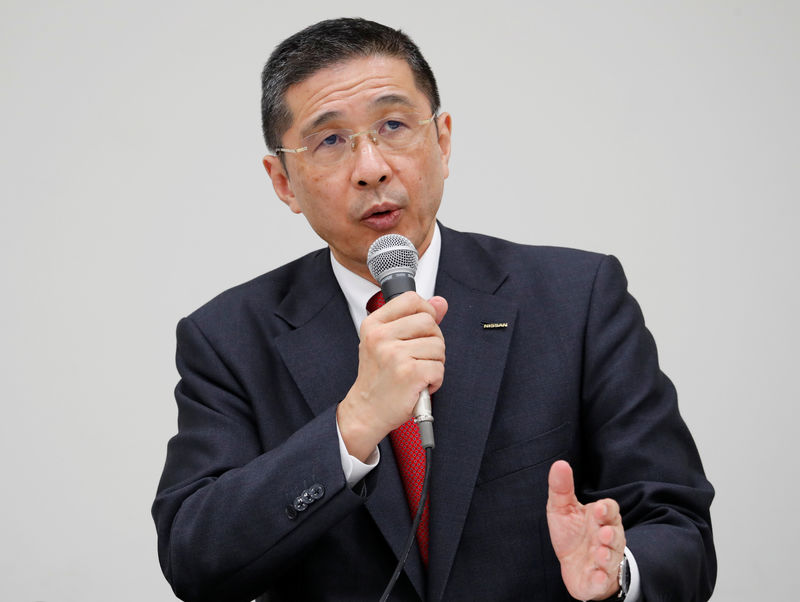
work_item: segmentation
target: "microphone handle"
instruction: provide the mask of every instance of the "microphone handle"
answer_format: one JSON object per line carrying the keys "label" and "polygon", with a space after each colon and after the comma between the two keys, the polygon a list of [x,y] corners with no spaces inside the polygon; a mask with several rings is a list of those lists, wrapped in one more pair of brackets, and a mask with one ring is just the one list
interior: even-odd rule
{"label": "microphone handle", "polygon": [[420,392],[418,400],[413,410],[414,418],[419,430],[423,449],[434,448],[435,446],[433,431],[433,418],[431,404],[431,398],[428,389],[426,388]]}
{"label": "microphone handle", "polygon": [[[432,423],[433,419],[430,394],[427,388],[420,392],[418,400],[413,410],[414,419],[418,426],[423,449],[431,449],[435,447]],[[401,272],[390,276],[380,283],[384,298],[386,302],[405,292],[416,290],[415,283],[413,276],[407,273]]]}
{"label": "microphone handle", "polygon": [[380,283],[384,298],[387,303],[395,297],[407,291],[416,291],[415,282],[413,276],[405,272],[401,272],[389,276]]}

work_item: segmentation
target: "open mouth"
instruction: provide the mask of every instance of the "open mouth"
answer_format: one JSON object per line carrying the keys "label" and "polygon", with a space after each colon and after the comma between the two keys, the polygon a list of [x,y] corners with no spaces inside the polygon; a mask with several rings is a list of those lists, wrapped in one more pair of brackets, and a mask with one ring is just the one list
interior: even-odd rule
{"label": "open mouth", "polygon": [[385,230],[393,228],[399,221],[401,214],[401,210],[396,208],[378,208],[380,209],[367,215],[363,220],[369,227],[378,230]]}

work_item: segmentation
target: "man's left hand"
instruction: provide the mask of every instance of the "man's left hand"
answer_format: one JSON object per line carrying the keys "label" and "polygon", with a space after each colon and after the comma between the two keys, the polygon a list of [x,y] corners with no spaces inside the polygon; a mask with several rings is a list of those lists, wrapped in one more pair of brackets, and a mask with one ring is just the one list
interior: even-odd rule
{"label": "man's left hand", "polygon": [[552,465],[548,478],[549,490],[547,509],[547,517],[551,541],[561,566],[562,578],[570,595],[578,600],[602,600],[610,597],[619,591],[618,574],[626,543],[618,504],[612,499],[604,499],[585,505],[581,504],[575,496],[572,470],[567,462],[560,460]]}

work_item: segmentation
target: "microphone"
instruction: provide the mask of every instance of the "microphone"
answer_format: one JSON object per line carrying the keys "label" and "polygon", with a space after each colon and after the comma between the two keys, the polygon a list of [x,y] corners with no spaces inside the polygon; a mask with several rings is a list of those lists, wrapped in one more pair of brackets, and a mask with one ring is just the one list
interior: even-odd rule
{"label": "microphone", "polygon": [[[367,265],[372,275],[380,285],[386,302],[407,291],[416,291],[414,278],[418,264],[418,253],[412,242],[407,238],[398,234],[387,234],[376,239],[370,247],[367,254]],[[435,448],[432,424],[433,420],[430,395],[427,387],[420,392],[418,400],[413,410],[414,419],[419,429],[423,448]]]}

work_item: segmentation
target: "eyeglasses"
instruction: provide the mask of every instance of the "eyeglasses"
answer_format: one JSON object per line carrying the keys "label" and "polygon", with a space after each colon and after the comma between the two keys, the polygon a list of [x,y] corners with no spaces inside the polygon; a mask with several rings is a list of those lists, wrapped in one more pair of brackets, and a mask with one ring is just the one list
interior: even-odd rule
{"label": "eyeglasses", "polygon": [[400,113],[385,117],[372,124],[369,129],[359,132],[347,129],[325,129],[303,138],[303,146],[296,148],[277,148],[275,154],[286,153],[302,155],[304,159],[315,165],[325,166],[334,165],[344,160],[356,149],[358,137],[366,135],[377,146],[381,146],[384,152],[402,151],[414,146],[420,139],[427,125],[435,119],[435,115],[423,120],[418,113]]}

